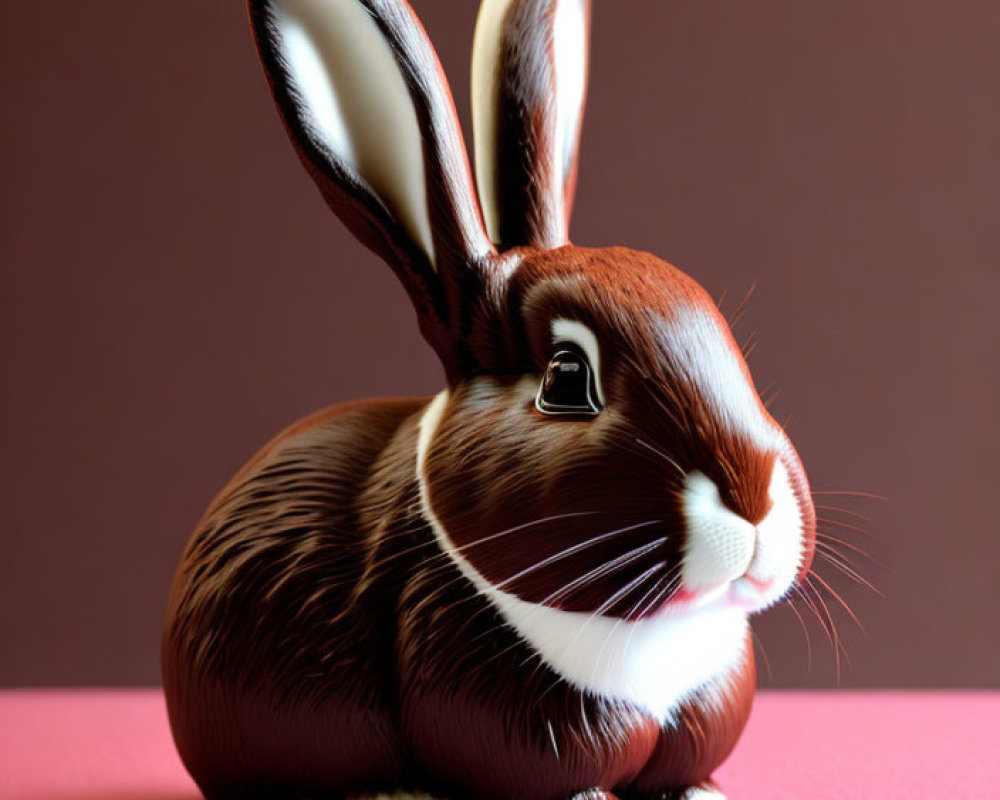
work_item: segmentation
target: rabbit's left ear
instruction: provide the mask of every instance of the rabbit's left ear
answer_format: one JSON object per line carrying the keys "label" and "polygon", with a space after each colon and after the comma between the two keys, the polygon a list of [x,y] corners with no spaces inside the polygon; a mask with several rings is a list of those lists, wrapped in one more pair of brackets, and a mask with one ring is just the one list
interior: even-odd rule
{"label": "rabbit's left ear", "polygon": [[474,300],[497,254],[484,229],[451,94],[434,50],[415,14],[405,0],[249,0],[250,16],[262,61],[283,120],[302,160],[332,209],[356,236],[388,262],[406,286],[417,309],[422,328],[448,366],[460,336],[453,328],[464,307]]}
{"label": "rabbit's left ear", "polygon": [[478,18],[473,49],[472,98],[476,174],[483,213],[490,238],[502,249],[525,245],[550,249],[566,244],[576,176],[577,154],[586,90],[591,0],[483,0]]}

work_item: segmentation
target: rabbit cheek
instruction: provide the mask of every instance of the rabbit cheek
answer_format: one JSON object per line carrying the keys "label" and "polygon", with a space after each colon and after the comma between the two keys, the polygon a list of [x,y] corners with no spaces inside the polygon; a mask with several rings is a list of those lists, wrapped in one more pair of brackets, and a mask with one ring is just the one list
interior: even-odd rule
{"label": "rabbit cheek", "polygon": [[666,512],[658,474],[649,474],[644,462],[615,442],[622,438],[614,414],[603,414],[585,421],[552,419],[538,413],[533,406],[538,377],[505,383],[485,377],[453,389],[425,449],[428,455],[424,467],[426,507],[439,523],[444,551],[457,555],[486,583],[524,600],[568,611],[599,613],[611,617],[635,618],[655,607],[672,585],[670,569],[678,561],[677,521]]}
{"label": "rabbit cheek", "polygon": [[[476,468],[473,457],[459,452],[461,441],[471,445],[489,431],[493,458],[502,452],[498,438],[503,436],[504,426],[516,422],[522,399],[511,387],[481,386],[474,390],[475,401],[484,401],[486,392],[493,392],[494,410],[462,417],[461,406],[472,401],[459,387],[452,398],[443,392],[428,407],[421,422],[417,458],[417,471],[422,511],[442,551],[472,585],[554,672],[575,686],[604,697],[630,701],[663,724],[675,722],[682,704],[697,695],[707,702],[724,702],[731,677],[746,665],[747,620],[743,609],[727,606],[707,608],[691,614],[654,614],[633,621],[590,612],[574,611],[522,598],[483,572],[492,566],[475,553],[477,543],[495,535],[496,541],[532,531],[529,522],[512,534],[487,528],[478,540],[463,540],[461,526],[472,526],[477,512],[458,523],[457,511],[464,493],[449,483],[448,474]],[[541,481],[531,480],[506,500],[508,506],[520,506]],[[535,530],[533,544],[526,539],[510,548],[531,547],[537,564],[538,540],[544,537]],[[486,430],[471,431],[468,424],[477,416]],[[497,519],[492,514],[479,518],[481,529]],[[480,507],[483,498],[467,498],[467,503]]]}

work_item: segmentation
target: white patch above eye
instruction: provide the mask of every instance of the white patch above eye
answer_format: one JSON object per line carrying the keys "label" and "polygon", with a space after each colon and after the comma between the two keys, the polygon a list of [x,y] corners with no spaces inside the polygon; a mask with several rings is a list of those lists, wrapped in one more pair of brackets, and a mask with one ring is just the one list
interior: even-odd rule
{"label": "white patch above eye", "polygon": [[687,380],[700,394],[731,433],[746,435],[763,450],[778,450],[784,442],[780,432],[764,413],[758,396],[742,360],[731,344],[731,338],[714,317],[694,307],[678,308],[673,317],[656,329],[663,351],[678,376]]}
{"label": "white patch above eye", "polygon": [[280,54],[286,64],[301,119],[313,138],[333,156],[365,181],[434,263],[434,252],[426,199],[421,133],[412,101],[392,50],[372,17],[357,0],[279,0],[273,3],[273,20]]}
{"label": "white patch above eye", "polygon": [[558,318],[551,321],[551,333],[554,344],[564,340],[577,344],[587,357],[594,373],[596,391],[602,408],[606,403],[602,384],[601,373],[600,351],[596,335],[585,325],[577,321],[562,318]]}
{"label": "white patch above eye", "polygon": [[748,622],[744,610],[735,607],[715,606],[675,615],[667,613],[636,622],[555,609],[521,599],[492,585],[458,549],[433,511],[425,471],[426,458],[450,397],[446,389],[430,401],[420,421],[416,457],[416,475],[423,515],[442,550],[478,592],[489,601],[507,623],[550,669],[575,687],[599,696],[630,702],[653,716],[662,724],[672,724],[681,705],[693,699],[708,706],[723,702],[732,675],[743,661]]}

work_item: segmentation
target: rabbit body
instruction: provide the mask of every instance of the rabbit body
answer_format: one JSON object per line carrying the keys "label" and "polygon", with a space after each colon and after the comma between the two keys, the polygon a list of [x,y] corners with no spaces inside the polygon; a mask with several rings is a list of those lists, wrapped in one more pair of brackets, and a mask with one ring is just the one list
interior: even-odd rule
{"label": "rabbit body", "polygon": [[704,781],[734,746],[749,713],[754,679],[751,644],[722,704],[709,708],[692,698],[667,726],[626,702],[582,692],[545,666],[449,563],[435,558],[435,539],[421,513],[414,467],[419,422],[428,400],[394,399],[342,404],[299,423],[258,454],[215,499],[188,545],[171,592],[163,653],[164,682],[172,725],[183,760],[208,798],[335,797],[402,787],[487,798],[567,798],[589,787],[619,788],[636,797],[659,797],[664,787],[688,787]]}
{"label": "rabbit body", "polygon": [[293,426],[252,459],[212,503],[187,546],[170,593],[163,640],[163,675],[171,727],[183,761],[208,798],[328,798],[414,790],[458,798],[538,800],[719,797],[709,776],[735,745],[749,714],[755,679],[748,615],[780,600],[811,567],[816,520],[804,471],[791,442],[763,406],[728,326],[703,288],[665,261],[627,248],[581,248],[567,241],[585,90],[590,9],[587,0],[484,0],[473,50],[474,182],[444,74],[422,26],[404,0],[249,0],[250,18],[270,88],[296,151],[330,207],[355,235],[393,268],[411,297],[422,333],[441,360],[447,385],[435,398],[375,400],[337,406]]}

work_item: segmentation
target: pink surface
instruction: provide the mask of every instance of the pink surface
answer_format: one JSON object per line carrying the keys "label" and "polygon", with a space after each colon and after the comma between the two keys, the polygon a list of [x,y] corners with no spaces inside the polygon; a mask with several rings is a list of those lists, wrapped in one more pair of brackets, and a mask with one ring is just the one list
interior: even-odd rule
{"label": "pink surface", "polygon": [[[1000,693],[770,693],[759,694],[749,727],[734,755],[717,774],[730,800],[998,800],[1000,796]],[[197,800],[200,796],[173,749],[160,690],[0,691],[0,798],[10,800]]]}

